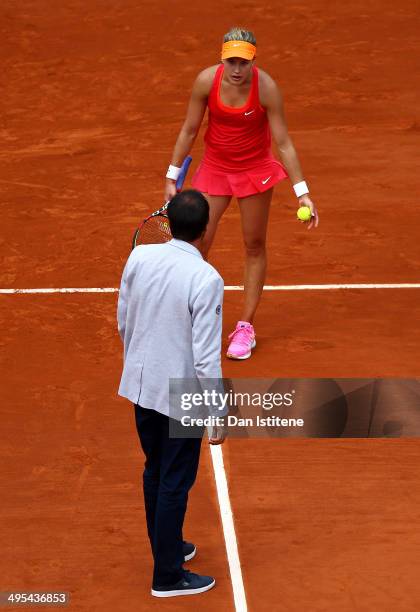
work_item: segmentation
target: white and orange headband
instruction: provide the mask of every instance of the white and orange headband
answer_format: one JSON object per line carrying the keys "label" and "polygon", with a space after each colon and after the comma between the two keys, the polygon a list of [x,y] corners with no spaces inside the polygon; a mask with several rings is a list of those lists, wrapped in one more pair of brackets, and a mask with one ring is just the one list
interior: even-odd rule
{"label": "white and orange headband", "polygon": [[222,60],[234,57],[239,57],[248,60],[253,60],[256,56],[256,46],[250,43],[245,41],[234,40],[223,43],[222,50],[221,58]]}

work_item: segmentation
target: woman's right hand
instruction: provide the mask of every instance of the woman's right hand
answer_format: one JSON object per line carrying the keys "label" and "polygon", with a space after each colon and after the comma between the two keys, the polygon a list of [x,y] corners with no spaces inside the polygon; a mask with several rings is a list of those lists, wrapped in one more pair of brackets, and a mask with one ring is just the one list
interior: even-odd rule
{"label": "woman's right hand", "polygon": [[166,179],[165,185],[164,198],[165,203],[170,201],[176,194],[177,192],[176,185],[176,181],[170,179]]}

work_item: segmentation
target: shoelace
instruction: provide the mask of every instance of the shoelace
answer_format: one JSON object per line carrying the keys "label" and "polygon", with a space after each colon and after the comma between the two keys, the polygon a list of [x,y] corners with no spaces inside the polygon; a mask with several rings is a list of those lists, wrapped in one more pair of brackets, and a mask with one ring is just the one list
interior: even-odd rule
{"label": "shoelace", "polygon": [[183,577],[184,582],[184,586],[186,586],[191,583],[191,578],[195,575],[194,573],[188,570],[184,569],[184,579]]}
{"label": "shoelace", "polygon": [[250,339],[252,336],[252,332],[250,327],[241,327],[237,329],[236,329],[229,335],[228,339],[230,340],[234,338],[237,342],[241,344],[245,344],[249,343]]}

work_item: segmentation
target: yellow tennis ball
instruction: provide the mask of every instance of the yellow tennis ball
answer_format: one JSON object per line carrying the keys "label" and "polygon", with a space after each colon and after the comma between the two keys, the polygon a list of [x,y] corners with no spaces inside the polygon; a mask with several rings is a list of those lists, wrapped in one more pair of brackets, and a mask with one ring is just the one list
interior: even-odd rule
{"label": "yellow tennis ball", "polygon": [[297,218],[303,222],[310,220],[311,216],[311,209],[307,206],[301,206],[297,212]]}

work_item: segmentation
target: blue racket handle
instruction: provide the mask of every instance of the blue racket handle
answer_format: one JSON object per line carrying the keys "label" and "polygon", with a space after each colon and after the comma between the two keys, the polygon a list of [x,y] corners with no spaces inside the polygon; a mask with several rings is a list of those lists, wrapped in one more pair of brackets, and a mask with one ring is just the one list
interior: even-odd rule
{"label": "blue racket handle", "polygon": [[176,187],[177,191],[181,191],[182,188],[189,169],[189,167],[192,161],[192,157],[188,156],[184,159],[179,176],[176,182]]}

